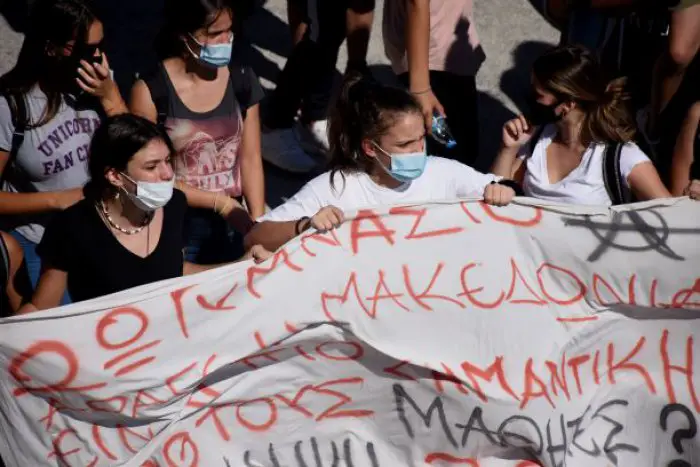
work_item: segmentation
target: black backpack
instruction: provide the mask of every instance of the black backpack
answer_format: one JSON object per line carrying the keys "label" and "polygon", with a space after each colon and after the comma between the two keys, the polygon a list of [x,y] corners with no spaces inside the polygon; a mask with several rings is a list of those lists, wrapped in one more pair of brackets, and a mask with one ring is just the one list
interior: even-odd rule
{"label": "black backpack", "polygon": [[[606,144],[603,157],[603,179],[606,190],[612,202],[613,206],[625,204],[632,202],[629,191],[624,189],[623,177],[621,172],[620,163],[621,155],[623,144],[618,142],[613,144]],[[531,157],[535,147],[542,135],[544,128],[544,124],[538,128],[530,142],[530,149],[528,157]]]}
{"label": "black backpack", "polygon": [[[150,92],[152,100],[157,110],[157,118],[156,123],[163,128],[168,115],[169,105],[169,89],[166,81],[165,71],[161,64],[157,71],[144,81]],[[252,90],[250,85],[251,81],[246,77],[246,73],[252,73],[251,68],[229,65],[230,77],[230,81],[233,87],[235,98],[237,100],[241,113],[242,118],[245,120],[248,107],[250,106]]]}
{"label": "black backpack", "polygon": [[[11,268],[9,252],[2,236],[0,236],[0,317],[4,317],[8,315],[9,305],[7,298],[6,289],[9,283],[10,277],[10,266]],[[4,465],[0,459],[0,466]]]}
{"label": "black backpack", "polygon": [[7,177],[7,173],[11,170],[20,148],[25,138],[25,133],[27,126],[27,117],[25,103],[23,102],[14,102],[15,105],[9,105],[12,99],[9,95],[4,97],[8,100],[8,105],[11,111],[11,119],[14,129],[11,142],[11,146],[8,159],[2,174],[0,174],[0,190]]}

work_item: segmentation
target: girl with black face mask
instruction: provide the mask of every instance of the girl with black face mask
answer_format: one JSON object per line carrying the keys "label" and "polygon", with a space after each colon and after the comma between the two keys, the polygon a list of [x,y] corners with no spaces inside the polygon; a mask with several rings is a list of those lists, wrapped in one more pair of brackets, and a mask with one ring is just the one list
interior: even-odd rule
{"label": "girl with black face mask", "polygon": [[23,247],[28,271],[35,286],[41,265],[34,249],[42,237],[45,226],[53,214],[70,206],[82,198],[82,187],[87,180],[87,149],[92,135],[104,114],[111,115],[126,111],[126,107],[110,75],[108,62],[100,48],[103,37],[102,23],[85,0],[39,0],[34,5],[31,19],[15,68],[0,78],[0,178],[3,182],[0,194],[0,228],[11,232]]}
{"label": "girl with black face mask", "polygon": [[[618,198],[626,199],[633,196],[639,201],[671,196],[648,157],[633,143],[636,127],[627,106],[623,80],[610,81],[596,58],[585,48],[578,46],[567,46],[553,49],[537,59],[533,66],[532,81],[535,97],[528,116],[522,115],[506,123],[503,130],[502,147],[492,170],[494,174],[513,179],[521,184],[525,195],[550,201],[573,204],[610,206],[622,202]],[[612,192],[604,171],[610,148],[614,148],[619,173],[618,196]]]}

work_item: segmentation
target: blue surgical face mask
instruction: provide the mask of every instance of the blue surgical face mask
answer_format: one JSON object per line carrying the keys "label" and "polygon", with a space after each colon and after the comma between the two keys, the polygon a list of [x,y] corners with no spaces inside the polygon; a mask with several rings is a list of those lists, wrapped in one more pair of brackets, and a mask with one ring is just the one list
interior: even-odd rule
{"label": "blue surgical face mask", "polygon": [[233,36],[227,43],[219,44],[200,44],[194,37],[190,35],[193,41],[199,45],[200,49],[199,55],[195,54],[187,44],[188,49],[193,56],[201,62],[210,66],[217,67],[225,67],[230,63],[232,52]]}
{"label": "blue surgical face mask", "polygon": [[416,179],[423,174],[427,161],[426,147],[424,142],[422,151],[410,153],[389,153],[382,148],[375,142],[373,142],[376,148],[391,158],[391,166],[386,168],[377,157],[377,162],[385,171],[389,175],[399,182],[406,183]]}

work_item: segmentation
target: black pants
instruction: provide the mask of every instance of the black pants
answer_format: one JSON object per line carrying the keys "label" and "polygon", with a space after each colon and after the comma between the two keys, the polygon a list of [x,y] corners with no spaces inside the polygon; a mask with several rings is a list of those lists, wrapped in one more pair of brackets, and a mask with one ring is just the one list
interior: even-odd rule
{"label": "black pants", "polygon": [[[338,56],[340,48],[346,37],[346,10],[352,6],[350,0],[317,0],[317,24],[311,24],[304,38],[294,48],[277,80],[277,87],[269,99],[265,121],[267,126],[273,128],[283,128],[291,126],[299,109],[302,113],[302,119],[307,122],[326,119],[333,90]],[[318,31],[316,42],[311,39],[311,29]],[[348,65],[360,69],[366,67],[363,63]]]}
{"label": "black pants", "polygon": [[[478,100],[475,77],[471,76],[462,76],[447,72],[430,70],[430,82],[433,92],[444,108],[446,116],[446,121],[457,143],[455,147],[448,149],[431,138],[428,138],[428,150],[429,154],[456,160],[472,167],[478,158],[479,147]],[[408,87],[409,81],[408,73],[404,73],[398,77],[402,83]]]}

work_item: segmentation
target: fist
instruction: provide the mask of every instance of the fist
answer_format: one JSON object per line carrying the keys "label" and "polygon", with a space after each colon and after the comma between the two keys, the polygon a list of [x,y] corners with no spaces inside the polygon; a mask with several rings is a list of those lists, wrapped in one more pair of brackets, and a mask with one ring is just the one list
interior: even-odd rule
{"label": "fist", "polygon": [[523,115],[521,115],[505,123],[503,129],[502,142],[505,148],[519,148],[526,144],[530,141],[534,134],[536,127],[529,124]]}
{"label": "fist", "polygon": [[684,194],[692,199],[696,200],[700,200],[700,180],[692,180],[688,187],[684,190]]}
{"label": "fist", "polygon": [[323,232],[334,229],[342,224],[344,220],[344,212],[335,206],[326,206],[319,210],[310,220],[310,224],[315,230]]}
{"label": "fist", "polygon": [[486,204],[497,206],[505,206],[509,204],[516,195],[514,190],[510,187],[496,183],[491,183],[485,187],[483,197]]}
{"label": "fist", "polygon": [[253,259],[255,263],[262,263],[273,255],[273,253],[269,251],[260,245],[254,245],[246,254],[243,259]]}

